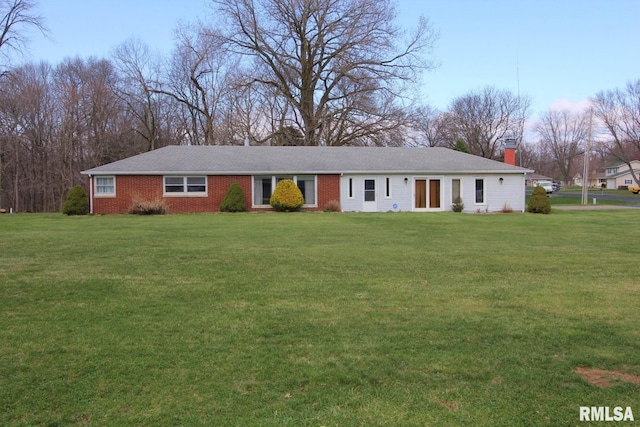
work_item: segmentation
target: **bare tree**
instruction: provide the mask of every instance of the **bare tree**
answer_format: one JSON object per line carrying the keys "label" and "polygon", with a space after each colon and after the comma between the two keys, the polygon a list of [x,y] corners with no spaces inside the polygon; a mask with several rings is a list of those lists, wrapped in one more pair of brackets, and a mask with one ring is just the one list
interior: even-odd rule
{"label": "bare tree", "polygon": [[391,114],[400,110],[393,104],[403,93],[403,85],[413,80],[420,71],[432,68],[432,63],[422,55],[428,53],[436,36],[428,21],[422,18],[415,33],[402,43],[403,33],[394,24],[395,10],[391,0],[211,0],[218,7],[219,15],[225,18],[226,37],[231,49],[254,60],[257,73],[251,83],[270,88],[292,106],[289,126],[299,125],[303,132],[305,145],[340,145],[354,142],[354,137],[375,139],[375,135],[398,126]]}
{"label": "bare tree", "polygon": [[525,119],[527,118],[530,102],[529,98],[518,96],[507,90],[500,90],[493,87],[486,87],[481,90],[471,92],[453,100],[449,112],[451,135],[452,140],[460,138],[465,142],[473,154],[492,159],[498,158],[501,154],[501,149],[505,138],[514,138],[521,142]]}
{"label": "bare tree", "polygon": [[589,136],[589,113],[585,112],[575,113],[568,110],[551,110],[541,116],[540,121],[536,127],[536,131],[540,137],[542,143],[555,163],[563,181],[567,183],[571,181],[575,165],[580,159],[576,158],[586,149],[585,145]]}
{"label": "bare tree", "polygon": [[[44,23],[43,18],[34,13],[36,2],[31,0],[0,0],[0,53],[6,60],[11,52],[16,52],[20,53],[25,49],[28,42],[28,30],[35,29],[46,35],[48,31]],[[6,64],[0,72],[0,77],[6,73]]]}
{"label": "bare tree", "polygon": [[[47,29],[42,18],[33,13],[36,3],[30,0],[0,0],[0,55],[5,59],[0,66],[0,78],[6,76],[10,53],[15,52],[22,53],[28,42],[28,31],[34,28],[46,35]],[[0,140],[0,208],[2,205],[2,175],[3,171],[2,152],[5,151],[3,146],[8,139],[4,138],[5,141]]]}
{"label": "bare tree", "polygon": [[450,138],[449,121],[448,113],[444,113],[437,110],[428,105],[418,107],[413,113],[408,139],[412,140],[414,145],[431,147],[442,146],[451,146],[453,142]]}
{"label": "bare tree", "polygon": [[158,82],[161,69],[160,60],[151,53],[147,45],[136,39],[129,39],[117,47],[113,53],[113,59],[119,73],[119,83],[116,91],[120,98],[126,103],[128,112],[135,120],[133,131],[145,142],[141,151],[150,151],[170,143],[170,131],[164,128],[163,124],[171,123],[173,116],[171,107],[174,103],[153,91],[154,82]]}
{"label": "bare tree", "polygon": [[9,146],[5,153],[10,161],[10,175],[13,180],[10,195],[13,200],[13,209],[32,211],[57,209],[57,198],[61,193],[57,184],[55,162],[55,151],[52,146],[54,142],[55,118],[55,102],[51,87],[51,67],[44,62],[36,65],[30,64],[14,69],[3,82],[0,109],[6,128],[5,140]]}
{"label": "bare tree", "polygon": [[614,157],[628,165],[630,171],[636,184],[640,185],[640,171],[634,171],[631,162],[640,156],[640,78],[634,82],[629,82],[623,90],[619,89],[599,92],[592,101],[595,117],[601,121],[607,133],[611,138],[609,152]]}
{"label": "bare tree", "polygon": [[229,106],[228,98],[230,90],[235,87],[234,79],[238,66],[235,59],[223,48],[223,41],[217,31],[201,26],[184,26],[177,31],[178,45],[174,52],[165,82],[158,82],[152,92],[169,96],[181,104],[185,130],[187,134],[188,143],[196,145],[210,145],[228,142],[227,128],[224,123],[227,116],[224,111]]}

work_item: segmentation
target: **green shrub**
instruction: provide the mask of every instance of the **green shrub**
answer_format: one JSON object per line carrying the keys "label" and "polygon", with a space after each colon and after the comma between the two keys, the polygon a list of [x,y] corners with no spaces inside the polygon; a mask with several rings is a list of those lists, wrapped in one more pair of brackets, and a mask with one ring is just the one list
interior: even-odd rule
{"label": "green shrub", "polygon": [[220,208],[221,212],[246,212],[247,208],[246,199],[243,190],[237,182],[233,182],[230,186],[224,198],[221,203]]}
{"label": "green shrub", "polygon": [[455,197],[457,198],[453,201],[452,208],[453,212],[462,212],[464,209],[464,203],[463,203],[461,198],[459,197]]}
{"label": "green shrub", "polygon": [[295,211],[304,205],[304,199],[300,190],[294,182],[289,179],[279,181],[270,199],[270,205],[279,211]]}
{"label": "green shrub", "polygon": [[87,195],[83,187],[78,185],[71,188],[68,193],[63,205],[62,213],[66,215],[87,215],[90,210]]}
{"label": "green shrub", "polygon": [[528,202],[527,211],[532,213],[536,213],[549,214],[551,211],[551,205],[545,189],[541,186],[534,187],[534,189],[531,197]]}
{"label": "green shrub", "polygon": [[153,200],[146,200],[139,198],[135,198],[132,203],[131,207],[129,209],[129,214],[146,215],[159,215],[166,214],[168,210],[167,206],[164,200],[160,198]]}

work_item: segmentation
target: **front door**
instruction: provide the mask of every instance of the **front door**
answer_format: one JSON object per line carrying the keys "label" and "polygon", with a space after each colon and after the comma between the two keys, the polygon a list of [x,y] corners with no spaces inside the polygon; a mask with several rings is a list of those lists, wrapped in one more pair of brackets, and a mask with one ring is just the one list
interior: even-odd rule
{"label": "front door", "polygon": [[414,210],[425,210],[430,209],[437,210],[441,209],[441,179],[415,179],[414,190]]}
{"label": "front door", "polygon": [[363,212],[377,212],[376,187],[376,183],[375,179],[364,179]]}
{"label": "front door", "polygon": [[423,179],[415,179],[415,203],[414,207],[417,209],[424,209],[428,206],[426,205],[427,191],[427,180]]}
{"label": "front door", "polygon": [[440,198],[440,179],[430,179],[429,182],[429,208],[434,209],[438,209],[441,207]]}

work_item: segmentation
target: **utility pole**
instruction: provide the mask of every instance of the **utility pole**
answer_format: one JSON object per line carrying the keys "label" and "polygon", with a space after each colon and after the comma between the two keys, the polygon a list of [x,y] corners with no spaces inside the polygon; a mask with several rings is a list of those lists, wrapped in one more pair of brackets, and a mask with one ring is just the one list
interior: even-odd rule
{"label": "utility pole", "polygon": [[590,109],[588,141],[584,152],[583,168],[583,172],[582,199],[582,205],[586,205],[588,202],[588,182],[589,160],[589,154],[591,143],[592,134],[593,108]]}

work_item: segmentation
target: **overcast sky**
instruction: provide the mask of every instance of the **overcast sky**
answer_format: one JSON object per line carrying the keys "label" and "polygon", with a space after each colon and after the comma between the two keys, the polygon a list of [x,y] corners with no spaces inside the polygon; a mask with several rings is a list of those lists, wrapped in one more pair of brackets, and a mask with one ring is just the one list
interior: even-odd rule
{"label": "overcast sky", "polygon": [[[440,34],[434,54],[441,66],[426,75],[420,89],[428,103],[443,111],[455,97],[489,85],[530,96],[534,115],[561,106],[579,106],[599,91],[623,87],[628,81],[640,79],[640,0],[398,0],[399,23],[408,28],[415,27],[419,14],[427,17]],[[132,37],[137,37],[156,50],[168,53],[174,44],[173,31],[180,21],[189,22],[207,18],[211,12],[208,0],[38,0],[38,11],[51,31],[51,40],[33,33],[30,54],[23,61],[47,61],[54,65],[68,57],[107,57],[115,46]]]}

